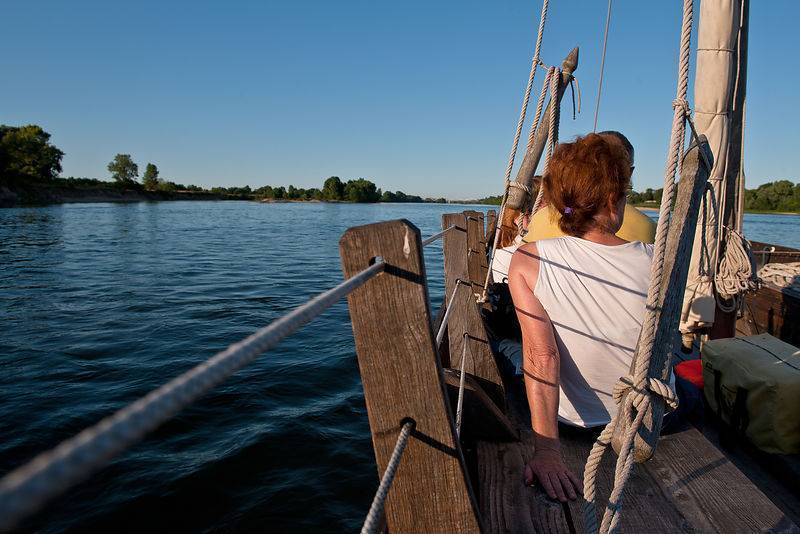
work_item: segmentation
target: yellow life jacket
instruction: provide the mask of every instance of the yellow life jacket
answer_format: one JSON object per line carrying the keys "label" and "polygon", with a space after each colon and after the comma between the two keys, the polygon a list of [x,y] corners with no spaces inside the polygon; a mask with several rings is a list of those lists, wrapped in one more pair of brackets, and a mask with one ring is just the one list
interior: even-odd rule
{"label": "yellow life jacket", "polygon": [[[644,243],[654,243],[656,225],[654,221],[633,206],[626,205],[622,228],[617,232],[617,236],[628,241],[640,241]],[[523,239],[524,242],[531,242],[539,240],[561,237],[565,235],[560,229],[558,223],[562,214],[547,206],[536,212],[529,223],[529,231]]]}

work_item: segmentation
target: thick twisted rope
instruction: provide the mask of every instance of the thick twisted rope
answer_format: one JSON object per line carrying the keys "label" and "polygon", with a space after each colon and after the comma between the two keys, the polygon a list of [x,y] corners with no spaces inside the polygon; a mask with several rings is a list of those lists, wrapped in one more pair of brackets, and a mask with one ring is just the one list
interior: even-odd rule
{"label": "thick twisted rope", "polygon": [[0,482],[0,531],[10,530],[22,519],[35,511],[48,500],[96,471],[114,457],[244,366],[332,306],[342,298],[383,271],[386,263],[381,260],[333,288],[319,295],[240,342],[235,344],[105,419],[6,475]]}
{"label": "thick twisted rope", "polygon": [[552,75],[552,70],[548,67],[546,76],[543,81],[534,116],[530,130],[527,145],[528,151],[533,145],[542,115],[544,106],[544,102],[549,88]]}
{"label": "thick twisted rope", "polygon": [[744,295],[749,292],[756,291],[759,287],[759,279],[756,273],[756,267],[751,245],[740,233],[727,227],[722,228],[726,234],[725,241],[725,250],[720,261],[714,278],[715,286],[715,297],[718,305],[723,312],[730,313],[739,309]]}
{"label": "thick twisted rope", "polygon": [[[550,83],[550,97],[552,104],[549,118],[548,131],[548,142],[543,169],[543,176],[548,170],[550,161],[558,141],[558,136],[560,113],[560,106],[556,105],[558,101],[558,90],[561,78],[561,69],[555,67],[551,67],[548,72],[548,76]],[[530,213],[535,214],[542,204],[544,187],[542,182],[540,183],[537,195]]]}
{"label": "thick twisted rope", "polygon": [[[691,36],[693,16],[693,0],[683,0],[683,16],[680,39],[680,54],[676,95],[669,151],[665,168],[664,186],[656,232],[656,237],[646,305],[647,310],[629,379],[632,390],[595,443],[587,460],[584,476],[584,511],[586,530],[591,533],[600,532],[604,534],[617,528],[620,519],[621,497],[633,466],[633,442],[652,401],[651,394],[661,394],[663,383],[654,386],[657,391],[652,390],[649,372],[657,330],[657,310],[664,272],[664,261],[672,202],[675,192],[675,177],[677,173],[685,135],[685,120],[688,108],[687,98]],[[603,455],[609,444],[614,430],[620,425],[625,431],[615,470],[614,488],[604,514],[602,523],[598,530],[596,502],[596,475]],[[666,396],[674,399],[674,392]],[[674,300],[677,296],[666,296]]]}
{"label": "thick twisted rope", "polygon": [[505,210],[511,181],[511,177],[521,134],[527,112],[527,108],[536,72],[540,63],[540,53],[549,2],[549,0],[543,0],[535,47],[528,80],[524,94],[523,101],[507,166],[504,177],[504,191],[498,216],[498,222],[489,256],[487,275],[480,300],[485,302],[491,269],[501,232],[501,224]]}
{"label": "thick twisted rope", "polygon": [[408,421],[403,424],[395,446],[371,505],[361,531],[362,534],[372,534],[378,531],[384,511],[385,501],[394,479],[409,438],[415,426],[414,421]]}

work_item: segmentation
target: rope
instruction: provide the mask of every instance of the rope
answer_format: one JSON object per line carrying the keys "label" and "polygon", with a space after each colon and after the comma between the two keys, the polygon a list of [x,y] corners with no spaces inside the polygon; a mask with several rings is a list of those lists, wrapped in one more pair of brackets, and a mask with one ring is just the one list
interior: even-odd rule
{"label": "rope", "polygon": [[[685,136],[685,119],[688,106],[682,106],[687,97],[692,23],[693,19],[693,0],[684,0],[680,44],[680,54],[676,95],[669,151],[665,168],[664,187],[656,233],[656,238],[646,305],[647,310],[632,367],[631,375],[624,380],[621,389],[629,386],[632,390],[595,443],[588,457],[584,477],[584,511],[586,530],[591,533],[600,532],[613,532],[619,525],[622,493],[630,475],[633,463],[633,444],[644,417],[652,403],[652,394],[665,395],[661,384],[653,388],[651,378],[649,372],[657,330],[657,311],[664,270],[664,260],[671,208],[675,190],[675,178],[679,163]],[[602,456],[607,449],[614,430],[619,425],[625,429],[615,471],[614,486],[599,529],[597,520],[596,495],[596,476]],[[676,306],[678,295],[667,295],[663,305],[665,313]],[[680,246],[684,253],[689,236],[687,231]],[[658,440],[658,432],[654,432],[650,439]],[[674,398],[674,394],[670,391],[667,397]]]}
{"label": "rope", "polygon": [[460,285],[470,285],[460,279],[456,279],[456,284],[452,292],[446,308],[445,313],[436,336],[436,347],[438,348],[442,343],[452,307],[458,289]]}
{"label": "rope", "polygon": [[769,263],[763,266],[758,272],[758,276],[761,280],[782,288],[788,288],[800,291],[800,262],[793,262],[789,263]]}
{"label": "rope", "polygon": [[[541,46],[549,3],[549,0],[543,0],[535,47],[529,76],[524,95],[521,109],[504,178],[504,192],[498,217],[498,222],[489,257],[487,274],[480,301],[485,301],[491,271],[491,267],[495,254],[501,231],[501,224],[505,210],[511,180],[511,176],[525,118],[536,71],[541,62],[540,57]],[[537,105],[537,114],[540,112]]]}
{"label": "rope", "polygon": [[455,225],[451,225],[443,230],[421,241],[421,246],[424,247],[429,245],[442,237],[449,231],[456,227]]}
{"label": "rope", "polygon": [[341,299],[383,271],[385,267],[384,261],[380,259],[374,264],[329,290],[317,296],[238,343],[230,347],[117,412],[8,474],[0,482],[0,531],[10,530],[22,519],[42,506],[45,502],[96,471],[114,457],[241,368],[319,315]]}
{"label": "rope", "polygon": [[462,419],[462,413],[465,384],[465,367],[468,339],[469,335],[466,331],[463,336],[462,353],[460,369],[459,389],[458,393],[456,413],[456,433],[460,438],[460,434]]}
{"label": "rope", "polygon": [[715,294],[717,304],[722,311],[728,313],[738,310],[741,306],[743,294],[759,289],[759,279],[756,273],[755,261],[751,249],[750,244],[739,232],[727,227],[723,227],[726,233],[724,254],[718,266],[714,280],[716,289]]}
{"label": "rope", "polygon": [[552,72],[550,68],[548,68],[545,78],[543,81],[542,86],[538,100],[536,109],[530,130],[527,144],[527,148],[530,149],[534,142],[536,133],[538,130],[543,111],[545,98],[547,94],[552,76]]}
{"label": "rope", "polygon": [[609,0],[608,3],[603,42],[598,90],[595,112],[593,132],[597,132],[597,127],[602,90],[604,74],[604,66],[605,62],[609,29],[612,10],[612,0]]}
{"label": "rope", "polygon": [[385,501],[394,479],[409,438],[416,425],[413,421],[408,421],[403,424],[394,449],[380,483],[361,530],[361,534],[372,534],[378,531],[381,524],[381,519],[384,511]]}
{"label": "rope", "polygon": [[[558,140],[558,134],[560,110],[560,106],[556,105],[558,98],[558,89],[561,77],[561,69],[552,66],[547,74],[550,81],[550,98],[552,103],[548,127],[548,142],[543,169],[543,175],[547,173],[552,155]],[[531,211],[532,215],[536,213],[540,207],[543,200],[544,183],[540,183],[539,189]]]}

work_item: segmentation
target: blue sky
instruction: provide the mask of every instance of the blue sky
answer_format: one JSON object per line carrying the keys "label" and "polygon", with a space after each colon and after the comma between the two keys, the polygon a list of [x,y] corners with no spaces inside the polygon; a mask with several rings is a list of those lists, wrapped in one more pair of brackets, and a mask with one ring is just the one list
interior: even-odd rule
{"label": "blue sky", "polygon": [[[71,1],[7,2],[0,18],[0,124],[38,123],[53,134],[53,141],[66,152],[63,175],[105,178],[107,162],[118,152],[131,153],[142,169],[147,162],[156,162],[165,178],[200,185],[278,185],[319,186],[326,176],[373,179],[382,188],[430,196],[465,198],[499,193],[528,72],[541,2],[537,0],[355,1],[298,0],[245,2],[161,2]],[[623,130],[637,148],[635,189],[661,184],[674,98],[681,1],[615,0],[598,128]],[[795,98],[799,66],[796,22],[800,17],[800,1],[752,2],[749,67],[746,151],[748,186],[779,178],[798,179],[799,108]],[[543,61],[558,65],[574,44],[582,49],[577,77],[583,94],[583,111],[574,122],[568,100],[563,107],[562,140],[592,129],[606,1],[602,0],[552,0],[542,53]]]}

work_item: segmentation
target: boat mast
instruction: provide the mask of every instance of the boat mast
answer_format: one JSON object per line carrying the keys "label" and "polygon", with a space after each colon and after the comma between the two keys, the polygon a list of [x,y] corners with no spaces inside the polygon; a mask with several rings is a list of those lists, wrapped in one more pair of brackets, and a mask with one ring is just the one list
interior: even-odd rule
{"label": "boat mast", "polygon": [[735,312],[726,313],[719,309],[714,294],[713,278],[721,254],[725,249],[723,225],[740,231],[743,190],[742,154],[747,65],[747,39],[749,0],[701,0],[697,52],[697,66],[695,78],[694,119],[698,133],[706,134],[714,156],[714,165],[709,182],[713,189],[706,197],[706,215],[698,225],[683,308],[681,330],[688,333],[712,328],[712,337],[733,337],[735,333]]}

